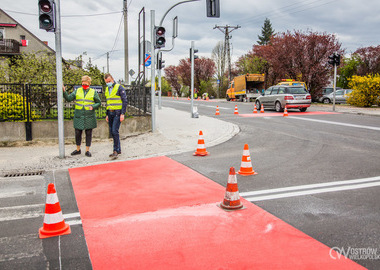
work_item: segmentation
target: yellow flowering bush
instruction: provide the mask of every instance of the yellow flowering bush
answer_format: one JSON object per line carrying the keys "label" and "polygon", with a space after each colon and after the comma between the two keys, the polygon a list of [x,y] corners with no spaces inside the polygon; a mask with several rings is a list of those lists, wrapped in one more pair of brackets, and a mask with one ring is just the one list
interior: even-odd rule
{"label": "yellow flowering bush", "polygon": [[[26,100],[25,102],[23,96],[15,93],[11,93],[7,92],[5,93],[0,93],[0,119],[11,120],[24,120],[24,109],[25,111],[25,119],[26,117]],[[36,119],[40,117],[34,110],[30,110],[31,117],[32,119]]]}
{"label": "yellow flowering bush", "polygon": [[370,107],[375,104],[379,105],[380,97],[380,74],[375,75],[359,76],[353,76],[349,81],[348,87],[354,90],[352,93],[348,94],[347,103],[355,106],[366,107]]}

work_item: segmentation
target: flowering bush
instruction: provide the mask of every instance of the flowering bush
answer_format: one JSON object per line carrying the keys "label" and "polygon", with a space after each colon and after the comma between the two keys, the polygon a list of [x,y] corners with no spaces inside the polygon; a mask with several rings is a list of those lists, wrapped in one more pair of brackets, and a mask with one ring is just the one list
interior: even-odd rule
{"label": "flowering bush", "polygon": [[[27,108],[26,110],[27,105],[22,95],[19,94],[6,92],[7,93],[0,93],[0,119],[15,120],[25,120],[26,116]],[[36,119],[40,117],[41,116],[37,115],[35,111],[30,109],[31,120],[32,119]]]}
{"label": "flowering bush", "polygon": [[349,81],[349,87],[354,90],[352,93],[348,94],[347,103],[355,106],[366,107],[371,107],[372,105],[379,104],[380,98],[380,74],[375,75],[359,76],[353,76]]}

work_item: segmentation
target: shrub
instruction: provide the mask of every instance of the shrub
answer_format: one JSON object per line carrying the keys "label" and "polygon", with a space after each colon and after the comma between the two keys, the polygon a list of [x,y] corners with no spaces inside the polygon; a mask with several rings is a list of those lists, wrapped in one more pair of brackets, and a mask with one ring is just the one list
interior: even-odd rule
{"label": "shrub", "polygon": [[[26,109],[27,105],[22,95],[19,94],[6,92],[7,93],[0,93],[0,117],[1,119],[5,119],[9,121],[24,120],[26,120]],[[35,111],[30,109],[30,113],[31,119],[37,119],[41,117],[35,113]]]}
{"label": "shrub", "polygon": [[348,96],[347,103],[355,106],[366,107],[370,107],[375,104],[379,104],[380,92],[380,74],[375,75],[359,76],[353,76],[350,80],[348,86],[355,91],[351,92]]}

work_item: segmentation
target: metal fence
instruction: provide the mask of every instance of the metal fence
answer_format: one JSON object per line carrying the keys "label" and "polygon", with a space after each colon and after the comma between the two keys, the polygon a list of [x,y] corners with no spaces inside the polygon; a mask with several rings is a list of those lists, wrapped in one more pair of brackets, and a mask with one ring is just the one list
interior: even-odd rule
{"label": "metal fence", "polygon": [[[52,119],[57,119],[58,114],[57,109],[57,96],[56,85],[48,84],[0,84],[0,122],[9,121],[23,121],[27,122],[34,121]],[[151,112],[151,101],[150,88],[144,86],[138,85],[136,86],[125,86],[128,103],[127,110],[127,116],[143,116]],[[75,106],[74,102],[64,102],[64,119],[72,119],[74,115]],[[106,99],[103,91],[99,96],[102,102],[102,106],[96,110],[97,118],[101,119],[106,117]],[[66,85],[66,90],[69,94],[73,91],[74,85]]]}

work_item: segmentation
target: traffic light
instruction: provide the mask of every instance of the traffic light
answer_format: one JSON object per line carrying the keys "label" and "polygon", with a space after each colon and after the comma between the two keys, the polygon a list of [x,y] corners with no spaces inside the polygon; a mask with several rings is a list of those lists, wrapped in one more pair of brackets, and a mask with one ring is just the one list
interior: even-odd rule
{"label": "traffic light", "polygon": [[340,65],[341,55],[337,53],[334,53],[329,56],[327,57],[329,58],[328,63],[332,65],[336,65],[338,66]]}
{"label": "traffic light", "polygon": [[164,63],[166,62],[163,60],[162,59],[162,52],[160,52],[159,54],[158,52],[157,59],[157,69],[161,70],[161,69],[165,67]]}
{"label": "traffic light", "polygon": [[42,29],[46,30],[48,32],[54,32],[55,30],[55,5],[54,0],[39,0],[38,4],[39,12],[39,28]]}
{"label": "traffic light", "polygon": [[328,63],[334,66],[335,62],[335,54],[336,53],[332,54],[329,56],[327,57],[329,58]]}
{"label": "traffic light", "polygon": [[219,0],[206,0],[206,3],[207,17],[212,17],[219,18],[220,16],[220,4]]}
{"label": "traffic light", "polygon": [[190,61],[192,61],[192,59],[198,59],[198,55],[196,55],[194,54],[198,52],[198,49],[190,48]]}
{"label": "traffic light", "polygon": [[157,27],[156,25],[154,29],[155,33],[155,49],[157,49],[165,47],[165,43],[166,41],[165,36],[165,32],[166,32],[164,27],[161,26]]}
{"label": "traffic light", "polygon": [[335,63],[338,67],[340,65],[341,55],[336,53],[335,54]]}

